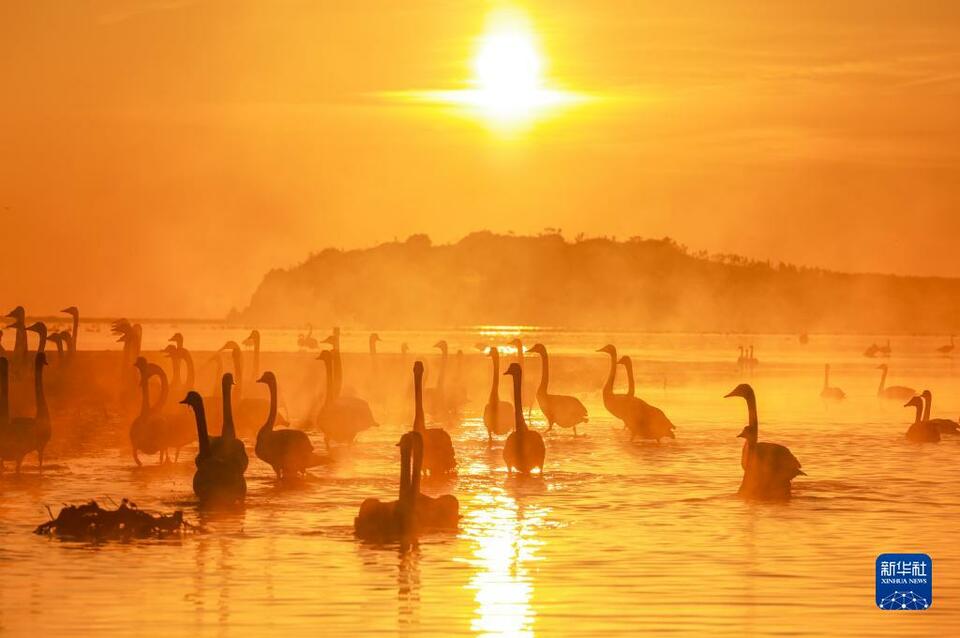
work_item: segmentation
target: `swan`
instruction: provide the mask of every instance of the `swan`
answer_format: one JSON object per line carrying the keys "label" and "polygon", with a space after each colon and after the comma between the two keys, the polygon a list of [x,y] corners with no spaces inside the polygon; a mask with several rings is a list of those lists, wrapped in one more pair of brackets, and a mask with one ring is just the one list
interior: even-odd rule
{"label": "swan", "polygon": [[939,442],[941,439],[940,431],[935,425],[923,420],[924,400],[919,396],[915,396],[905,403],[903,407],[915,407],[916,411],[915,421],[909,427],[905,435],[908,441],[921,443],[924,442]]}
{"label": "swan", "polygon": [[46,339],[48,342],[52,342],[56,348],[57,352],[57,359],[58,363],[62,363],[64,359],[64,352],[65,348],[64,343],[64,336],[68,334],[68,333],[60,331],[57,331],[47,334]]}
{"label": "swan", "polygon": [[912,388],[904,386],[885,386],[886,379],[888,374],[888,365],[884,363],[876,367],[882,371],[880,383],[877,394],[878,398],[895,400],[900,401],[907,401],[918,393]]}
{"label": "swan", "polygon": [[[549,358],[547,350],[543,344],[537,343],[526,352],[539,354],[541,362],[541,375],[539,384],[536,391],[536,397],[539,407],[548,423],[548,433],[555,424],[565,428],[573,428],[574,437],[578,435],[576,429],[578,424],[588,422],[587,410],[580,400],[575,397],[566,395],[550,394],[548,390],[549,378]],[[630,394],[632,395],[632,367],[628,369],[631,380]]]}
{"label": "swan", "polygon": [[235,384],[233,374],[227,373],[222,376],[221,383],[223,421],[220,436],[210,437],[210,444],[211,453],[225,463],[231,466],[242,474],[247,469],[249,461],[243,441],[237,437],[233,415],[232,396],[231,398],[232,388]]}
{"label": "swan", "polygon": [[[181,449],[194,440],[196,430],[195,423],[195,415],[188,410],[181,408],[176,404],[169,410],[166,405],[166,399],[170,391],[176,396],[185,395],[188,391],[193,390],[194,378],[194,371],[192,358],[186,349],[178,350],[175,345],[171,344],[164,348],[164,354],[171,358],[173,369],[173,381],[169,383],[169,390],[166,374],[160,367],[150,364],[152,373],[160,379],[161,387],[160,397],[154,407],[155,410],[164,415],[167,420],[167,436],[166,447],[173,447],[175,451],[174,462],[178,462]],[[181,363],[186,363],[187,374],[186,381],[181,384],[179,371]]]}
{"label": "swan", "polygon": [[488,442],[492,443],[494,434],[502,435],[511,431],[514,427],[513,416],[514,411],[511,402],[499,400],[500,367],[499,350],[495,347],[491,347],[488,352],[492,362],[493,374],[492,383],[488,401],[484,408],[483,415],[483,420],[488,433]]}
{"label": "swan", "polygon": [[415,401],[415,413],[413,429],[421,435],[423,440],[423,471],[433,475],[448,473],[456,469],[455,452],[449,434],[441,428],[426,428],[423,407],[423,373],[424,369],[422,361],[416,361],[413,365]]}
{"label": "swan", "polygon": [[5,316],[14,319],[14,322],[5,327],[15,329],[15,340],[14,344],[12,364],[16,367],[24,366],[27,362],[27,340],[25,318],[25,311],[23,306],[17,306]]}
{"label": "swan", "polygon": [[526,410],[528,419],[531,416],[532,408],[534,402],[535,388],[533,387],[531,378],[526,375],[524,351],[521,339],[515,338],[508,344],[516,349],[516,361],[521,368],[522,377],[525,381],[525,385],[523,389],[523,395],[527,403],[523,406]]}
{"label": "swan", "polygon": [[266,370],[257,382],[267,386],[270,397],[270,410],[266,421],[257,434],[255,449],[256,456],[273,468],[277,479],[296,477],[305,473],[308,468],[323,464],[327,461],[313,452],[313,446],[308,437],[303,431],[291,429],[274,430],[274,426],[277,420],[277,381],[273,372]]}
{"label": "swan", "polygon": [[748,423],[737,437],[745,439],[741,457],[741,464],[744,474],[738,493],[742,496],[750,498],[765,498],[782,499],[789,498],[791,494],[791,482],[796,476],[805,475],[798,460],[787,447],[774,443],[758,442],[758,422],[756,400],[753,388],[748,384],[740,384],[724,397],[740,397],[746,400],[748,411]]}
{"label": "swan", "polygon": [[537,432],[529,429],[523,417],[522,402],[522,370],[519,364],[515,362],[510,364],[505,374],[513,378],[514,409],[515,429],[508,437],[503,448],[503,457],[509,474],[515,469],[522,474],[528,474],[535,468],[539,468],[542,475],[545,458],[545,446],[541,435]]}
{"label": "swan", "polygon": [[48,331],[46,324],[40,320],[24,328],[28,331],[35,332],[38,336],[38,342],[37,353],[44,353],[47,341]]}
{"label": "swan", "polygon": [[446,399],[446,372],[449,348],[446,340],[440,340],[432,346],[441,351],[440,369],[438,374],[436,386],[432,388],[428,388],[424,390],[424,396],[427,407],[434,419],[439,420],[444,420],[450,416],[450,409]]}
{"label": "swan", "polygon": [[[235,341],[227,341],[220,351],[230,350],[236,381],[237,390],[233,408],[239,432],[244,435],[254,435],[269,414],[269,400],[261,398],[244,396],[244,363],[242,350]],[[245,342],[254,343],[254,373],[259,365],[258,345],[259,341],[259,333],[255,331]],[[282,425],[287,425],[287,420],[280,418],[278,422]]]}
{"label": "swan", "polygon": [[312,325],[308,324],[308,333],[305,335],[302,334],[298,335],[298,346],[302,351],[303,349],[310,350],[318,350],[320,346],[317,340],[312,335],[313,329]]}
{"label": "swan", "polygon": [[[15,462],[16,471],[19,475],[23,458],[30,453],[36,451],[38,455],[38,469],[42,474],[44,450],[51,437],[50,415],[44,391],[43,378],[43,369],[47,364],[46,356],[42,351],[35,354],[34,377],[36,412],[35,417],[19,417],[9,418],[5,429],[7,436],[0,438],[4,443],[0,449],[0,460],[11,460]],[[5,401],[8,401],[8,390],[4,390]]]}
{"label": "swan", "polygon": [[361,503],[358,514],[354,520],[354,531],[356,537],[366,540],[382,541],[395,540],[409,540],[416,536],[418,528],[415,516],[417,501],[414,491],[414,482],[419,480],[420,468],[411,464],[415,446],[422,451],[423,443],[419,432],[406,432],[397,445],[400,449],[401,463],[401,473],[398,500],[383,502],[375,498],[367,498]]}
{"label": "swan", "polygon": [[[166,446],[168,438],[168,426],[166,417],[158,412],[150,405],[149,382],[151,376],[158,368],[152,368],[143,356],[137,358],[134,364],[140,375],[141,403],[140,412],[135,418],[131,425],[129,433],[134,461],[138,466],[142,466],[139,456],[139,451],[148,454],[159,454],[159,463],[163,463],[167,457]],[[161,392],[165,391],[164,385],[165,375],[160,377],[162,388]]]}
{"label": "swan", "polygon": [[943,418],[931,419],[932,398],[932,394],[930,390],[924,390],[920,395],[924,402],[924,410],[922,420],[935,426],[941,434],[956,434],[960,433],[957,422]]}
{"label": "swan", "polygon": [[352,444],[358,433],[370,428],[378,426],[367,403],[361,399],[354,397],[342,397],[337,393],[333,359],[333,350],[325,350],[317,358],[324,362],[326,373],[326,392],[323,405],[317,417],[317,428],[323,432],[325,444],[329,452],[331,443],[339,443]]}
{"label": "swan", "polygon": [[67,346],[67,352],[70,358],[74,357],[76,353],[80,320],[80,316],[78,308],[75,306],[70,306],[59,311],[69,315],[72,317],[72,328],[69,333],[69,339],[65,339],[65,343]]}
{"label": "swan", "polygon": [[610,357],[610,368],[607,380],[603,388],[603,398],[605,407],[615,416],[623,421],[630,432],[630,441],[634,440],[638,436],[643,439],[652,439],[658,442],[663,438],[675,438],[675,427],[662,410],[653,406],[639,398],[625,394],[613,394],[613,387],[618,359],[616,349],[611,343],[597,351],[607,353]]}
{"label": "swan", "polygon": [[841,389],[837,387],[833,387],[829,386],[830,364],[825,364],[824,369],[824,382],[823,387],[820,393],[821,398],[831,400],[842,400],[846,398],[845,392]]}
{"label": "swan", "polygon": [[938,352],[944,355],[948,355],[952,353],[955,347],[954,340],[954,335],[950,335],[950,340],[949,344],[944,345],[937,348],[937,352]]}
{"label": "swan", "polygon": [[865,350],[862,355],[869,358],[875,358],[880,350],[880,346],[875,343],[871,343]]}
{"label": "swan", "polygon": [[[661,410],[634,396],[635,387],[632,360],[629,356],[622,356],[619,362],[624,365],[628,380],[628,390],[627,395],[634,403],[635,409],[639,410],[640,428],[636,434],[631,433],[631,440],[636,436],[649,439],[655,439],[658,443],[662,437],[675,438],[675,427]],[[666,382],[664,378],[664,388],[666,388]]]}
{"label": "swan", "polygon": [[192,408],[195,417],[199,447],[195,462],[197,469],[193,478],[193,490],[202,505],[232,505],[244,500],[246,493],[246,484],[243,470],[239,465],[214,454],[207,428],[203,398],[196,392],[191,390],[180,403]]}

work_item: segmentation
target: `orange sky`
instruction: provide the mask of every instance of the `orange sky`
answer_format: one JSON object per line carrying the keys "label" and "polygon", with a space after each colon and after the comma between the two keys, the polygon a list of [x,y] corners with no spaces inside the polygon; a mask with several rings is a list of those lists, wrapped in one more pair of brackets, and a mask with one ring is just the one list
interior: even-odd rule
{"label": "orange sky", "polygon": [[7,275],[0,279],[0,303],[46,313],[75,302],[87,314],[223,316],[231,305],[243,305],[267,269],[296,263],[325,246],[356,247],[424,231],[443,242],[477,229],[534,233],[547,226],[562,227],[566,235],[672,236],[692,247],[843,269],[960,276],[960,3],[868,0],[788,2],[691,0],[674,2],[549,0],[511,4],[527,12],[554,83],[600,99],[538,121],[508,138],[480,119],[439,106],[405,103],[386,97],[397,92],[463,88],[492,2],[362,0],[323,2],[38,0],[0,3],[0,205]]}

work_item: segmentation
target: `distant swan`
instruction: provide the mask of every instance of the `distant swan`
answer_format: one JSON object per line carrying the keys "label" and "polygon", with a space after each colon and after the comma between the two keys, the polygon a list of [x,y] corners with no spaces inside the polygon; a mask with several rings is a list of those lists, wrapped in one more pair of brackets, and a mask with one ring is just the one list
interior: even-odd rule
{"label": "distant swan", "polygon": [[758,441],[758,422],[756,400],[753,388],[748,384],[740,384],[724,398],[740,397],[745,399],[748,409],[748,423],[737,437],[745,439],[741,457],[741,464],[744,474],[738,493],[742,496],[750,498],[783,499],[791,497],[791,482],[796,476],[805,475],[797,458],[783,445]]}
{"label": "distant swan", "polygon": [[72,327],[69,333],[70,338],[65,340],[67,347],[69,358],[73,358],[76,353],[80,320],[80,316],[78,308],[75,306],[69,306],[69,307],[62,309],[61,312],[70,315],[72,319]]}
{"label": "distant swan", "polygon": [[6,359],[0,359],[0,366],[2,366],[2,403],[0,411],[4,413],[0,418],[6,421],[0,433],[0,467],[5,459],[15,462],[16,473],[20,473],[23,458],[30,453],[36,451],[38,455],[38,470],[42,473],[44,450],[51,437],[50,415],[44,392],[43,381],[43,367],[47,365],[46,355],[41,352],[35,355],[34,377],[36,412],[36,417],[9,417],[8,363]]}
{"label": "distant swan", "polygon": [[661,438],[675,438],[675,427],[662,410],[653,406],[641,399],[627,394],[613,394],[613,387],[618,359],[615,346],[608,344],[597,351],[607,353],[610,357],[610,366],[607,380],[603,387],[603,398],[604,404],[610,412],[622,420],[630,431],[630,439],[634,440],[637,436],[643,439],[652,439],[659,442]]}
{"label": "distant swan", "polygon": [[937,352],[942,353],[940,354],[948,355],[954,351],[955,347],[954,339],[954,335],[950,335],[950,340],[949,344],[943,345],[937,348]]}
{"label": "distant swan", "polygon": [[503,456],[509,474],[514,470],[527,475],[534,469],[538,468],[542,474],[545,457],[545,446],[541,435],[537,432],[529,429],[523,417],[522,402],[522,370],[518,363],[511,363],[505,374],[513,378],[514,411],[515,429],[508,437],[503,448]]}
{"label": "distant swan", "polygon": [[17,306],[5,316],[14,319],[14,322],[5,327],[15,329],[15,340],[11,363],[14,368],[22,367],[27,364],[27,355],[28,351],[27,344],[26,325],[25,320],[26,316],[24,306]]}
{"label": "distant swan", "polygon": [[422,399],[423,395],[423,365],[422,361],[416,361],[413,366],[415,399],[415,415],[413,429],[423,436],[423,470],[431,475],[443,474],[453,471],[456,467],[455,452],[449,434],[441,428],[426,428],[425,423]]}
{"label": "distant swan", "polygon": [[483,420],[488,433],[488,442],[492,443],[494,434],[501,435],[508,433],[514,428],[514,410],[512,404],[499,398],[499,384],[501,380],[499,350],[495,347],[489,347],[489,354],[492,364],[493,379],[488,400],[483,412]]}
{"label": "distant swan", "polygon": [[914,396],[903,407],[915,407],[916,411],[915,420],[908,429],[905,436],[910,442],[939,442],[941,439],[940,431],[935,425],[923,420],[924,401],[920,396]]}
{"label": "distant swan", "polygon": [[308,332],[306,335],[302,334],[298,335],[298,346],[300,349],[313,350],[319,350],[319,344],[317,339],[312,336],[313,329],[312,325],[308,324]]}
{"label": "distant swan", "polygon": [[572,428],[574,436],[577,436],[577,425],[588,422],[587,410],[579,399],[568,395],[550,394],[548,387],[550,378],[549,359],[548,352],[543,344],[537,343],[526,352],[539,354],[541,362],[541,376],[536,392],[536,398],[540,409],[543,413],[548,425],[548,433],[555,424],[565,428]]}
{"label": "distant swan", "polygon": [[932,399],[932,394],[930,390],[924,390],[920,395],[924,402],[924,410],[922,420],[936,427],[941,434],[956,434],[960,433],[958,429],[958,423],[949,419],[941,418],[931,419]]}
{"label": "distant swan", "polygon": [[823,387],[820,393],[821,398],[829,400],[841,400],[845,399],[846,395],[844,391],[838,387],[831,387],[829,384],[830,368],[830,364],[825,364],[824,369],[824,382]]}
{"label": "distant swan", "polygon": [[203,505],[231,505],[244,500],[246,493],[246,485],[244,474],[245,465],[236,463],[236,459],[223,458],[214,454],[207,428],[203,399],[196,391],[189,391],[181,403],[193,409],[195,417],[199,447],[195,462],[197,469],[193,478],[193,491]]}
{"label": "distant swan", "polygon": [[[159,453],[159,463],[163,463],[167,457],[166,446],[168,438],[168,427],[166,417],[155,410],[150,404],[149,382],[153,372],[145,358],[139,356],[133,365],[140,372],[141,405],[139,413],[132,422],[129,433],[134,461],[139,466],[143,466],[139,456],[140,452],[150,455]],[[163,384],[165,377],[161,377],[161,384]]]}
{"label": "distant swan", "polygon": [[308,468],[323,464],[325,460],[314,453],[314,448],[306,433],[299,430],[288,429],[274,430],[277,418],[277,381],[273,372],[267,370],[257,382],[267,385],[270,397],[270,407],[267,420],[257,433],[255,449],[256,456],[270,465],[279,480],[305,474]]}
{"label": "distant swan", "polygon": [[323,433],[326,447],[329,451],[332,443],[352,444],[359,433],[365,430],[378,425],[373,416],[368,404],[360,398],[339,396],[333,362],[334,355],[332,350],[325,350],[317,358],[324,362],[326,373],[326,390],[324,403],[316,419],[317,428]]}
{"label": "distant swan", "polygon": [[878,398],[902,401],[907,401],[918,393],[912,388],[904,386],[885,386],[886,379],[888,374],[888,365],[884,363],[876,367],[882,371],[880,383],[877,394]]}
{"label": "distant swan", "polygon": [[432,388],[426,388],[424,391],[424,398],[427,409],[435,420],[445,420],[450,416],[452,411],[446,395],[446,377],[449,349],[446,340],[440,340],[432,346],[441,351],[441,357],[438,375],[436,385]]}

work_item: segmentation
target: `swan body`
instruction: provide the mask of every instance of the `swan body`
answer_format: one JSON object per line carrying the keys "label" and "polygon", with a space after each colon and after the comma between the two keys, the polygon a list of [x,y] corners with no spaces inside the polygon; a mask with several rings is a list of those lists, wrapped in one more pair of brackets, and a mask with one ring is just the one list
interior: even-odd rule
{"label": "swan body", "polygon": [[745,439],[741,457],[741,464],[744,474],[738,493],[746,498],[775,499],[790,499],[792,481],[796,476],[805,475],[797,458],[783,445],[758,441],[758,420],[755,394],[750,384],[740,384],[725,397],[741,397],[745,399],[748,409],[748,423],[737,437]]}
{"label": "swan body", "polygon": [[518,363],[511,363],[505,374],[513,377],[515,430],[508,437],[503,448],[503,456],[509,474],[514,470],[527,475],[534,469],[538,469],[542,473],[545,460],[545,446],[541,435],[537,432],[529,429],[523,417],[522,398],[522,369]]}
{"label": "swan body", "polygon": [[941,438],[940,432],[936,425],[929,422],[923,419],[924,401],[920,396],[914,396],[903,407],[915,407],[916,411],[915,421],[909,427],[905,435],[908,441],[919,443],[931,442],[932,443],[939,442]]}
{"label": "swan body", "polygon": [[888,366],[884,363],[876,368],[882,370],[880,383],[877,394],[878,398],[900,401],[907,401],[918,393],[912,388],[904,386],[886,386],[885,384],[888,372]]}
{"label": "swan body", "polygon": [[414,367],[415,415],[414,419],[413,430],[421,435],[423,444],[423,454],[422,469],[432,475],[444,474],[454,471],[456,467],[456,457],[451,438],[447,432],[441,428],[426,428],[423,407],[423,373],[424,369],[422,361],[415,361]]}
{"label": "swan body", "polygon": [[949,419],[941,418],[931,419],[932,399],[932,394],[930,390],[924,390],[920,396],[923,401],[924,405],[922,420],[936,428],[942,434],[960,434],[960,424]]}
{"label": "swan body", "polygon": [[[139,413],[132,422],[129,433],[134,461],[139,466],[143,466],[139,456],[140,452],[150,455],[159,453],[159,462],[163,463],[166,458],[166,447],[169,437],[167,419],[150,405],[149,380],[156,369],[151,369],[145,358],[138,356],[133,365],[140,373],[141,406]],[[165,375],[160,380],[163,387]]]}
{"label": "swan body", "polygon": [[315,454],[313,446],[305,432],[291,429],[274,430],[277,414],[277,381],[273,372],[266,371],[257,382],[267,385],[270,395],[270,408],[267,420],[258,432],[254,451],[258,457],[272,467],[278,480],[305,474],[308,468],[322,464],[326,461]]}
{"label": "swan body", "polygon": [[950,335],[950,339],[949,343],[941,346],[937,348],[937,352],[944,355],[949,355],[954,351],[955,347],[954,339],[954,335]]}
{"label": "swan body", "polygon": [[[652,439],[658,442],[663,438],[675,438],[675,427],[662,410],[630,394],[618,395],[613,393],[613,387],[618,359],[616,348],[609,344],[597,351],[607,353],[610,357],[610,368],[607,380],[603,388],[603,395],[604,403],[608,410],[623,421],[630,432],[630,438]],[[630,365],[629,374],[632,375],[632,362],[628,357],[624,357],[625,365]]]}
{"label": "swan body", "polygon": [[514,411],[511,402],[500,400],[499,395],[500,370],[499,359],[499,353],[496,347],[491,347],[488,352],[492,362],[493,376],[488,402],[484,407],[483,420],[488,433],[488,441],[492,443],[493,435],[502,435],[511,431],[514,427],[513,418]]}
{"label": "swan body", "polygon": [[576,425],[588,422],[587,410],[580,400],[573,396],[554,394],[549,393],[549,358],[547,350],[543,344],[537,343],[527,352],[539,354],[541,362],[541,377],[536,392],[537,403],[548,424],[548,432],[555,425],[565,428],[572,428],[575,437],[577,436]]}
{"label": "swan body", "polygon": [[352,444],[358,434],[372,427],[378,426],[366,401],[355,397],[341,397],[338,392],[333,351],[327,350],[320,353],[318,359],[323,360],[326,370],[326,393],[323,405],[317,417],[316,424],[318,429],[323,432],[325,444],[329,451],[331,443]]}
{"label": "swan body", "polygon": [[828,400],[842,400],[846,398],[845,392],[841,389],[837,387],[831,387],[829,384],[830,368],[830,364],[825,364],[824,371],[824,384],[820,394],[821,398]]}
{"label": "swan body", "polygon": [[51,427],[49,411],[46,401],[43,384],[43,369],[47,364],[46,354],[38,352],[35,357],[34,378],[36,406],[37,413],[34,417],[9,417],[9,380],[8,363],[5,358],[0,359],[0,391],[2,395],[0,399],[0,469],[4,460],[9,460],[15,463],[16,473],[20,473],[23,458],[30,453],[36,451],[38,455],[38,469],[42,473],[44,450],[51,437]]}
{"label": "swan body", "polygon": [[[238,458],[215,453],[207,429],[203,400],[199,393],[191,390],[181,402],[194,410],[199,446],[195,462],[197,468],[192,483],[194,492],[202,505],[230,506],[244,500],[247,488],[244,476],[246,465],[238,462]],[[221,446],[219,452],[225,451],[225,447]]]}

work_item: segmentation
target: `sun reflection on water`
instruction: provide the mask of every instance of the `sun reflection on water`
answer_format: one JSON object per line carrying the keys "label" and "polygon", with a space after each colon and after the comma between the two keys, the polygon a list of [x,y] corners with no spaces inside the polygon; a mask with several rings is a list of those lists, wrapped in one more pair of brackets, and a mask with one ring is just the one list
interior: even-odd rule
{"label": "sun reflection on water", "polygon": [[534,588],[529,563],[538,560],[537,552],[544,542],[537,537],[538,528],[542,527],[549,508],[524,506],[500,489],[488,494],[481,494],[476,497],[474,506],[464,520],[463,531],[475,544],[472,557],[466,560],[476,571],[467,588],[476,590],[475,599],[477,605],[471,627],[479,636],[533,636],[535,613],[532,603]]}

